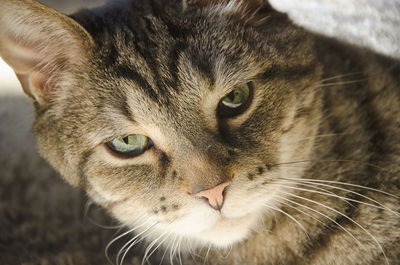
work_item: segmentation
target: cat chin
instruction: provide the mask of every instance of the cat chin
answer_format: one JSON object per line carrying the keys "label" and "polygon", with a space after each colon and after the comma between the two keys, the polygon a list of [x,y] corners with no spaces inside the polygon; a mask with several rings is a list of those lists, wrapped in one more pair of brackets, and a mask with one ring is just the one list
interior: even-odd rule
{"label": "cat chin", "polygon": [[196,234],[192,235],[193,239],[199,242],[200,247],[209,246],[210,242],[214,247],[221,248],[226,248],[247,238],[251,232],[258,222],[260,217],[259,214],[253,213],[237,218],[226,218],[222,217],[218,220],[209,228]]}
{"label": "cat chin", "polygon": [[[171,235],[176,234],[175,238],[180,238],[188,244],[182,244],[181,251],[185,252],[187,250],[198,248],[198,249],[206,247],[207,248],[211,245],[216,248],[223,249],[227,248],[237,243],[246,239],[259,222],[261,216],[257,213],[248,214],[238,218],[227,218],[215,213],[216,214],[211,214],[206,218],[198,219],[197,217],[174,222],[173,224],[165,225],[159,224],[154,227],[154,231],[145,239],[150,242],[156,240],[160,235],[167,234]],[[166,240],[164,245],[168,246],[172,243]],[[200,223],[199,220],[203,220]]]}

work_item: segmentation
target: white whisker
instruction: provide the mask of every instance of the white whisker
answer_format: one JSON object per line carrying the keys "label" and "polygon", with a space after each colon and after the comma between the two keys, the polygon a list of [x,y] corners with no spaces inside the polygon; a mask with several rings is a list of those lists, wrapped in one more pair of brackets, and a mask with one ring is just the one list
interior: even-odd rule
{"label": "white whisker", "polygon": [[112,240],[108,243],[105,249],[105,254],[106,258],[109,262],[110,264],[114,264],[113,263],[110,258],[108,254],[108,251],[111,245],[118,240],[123,237],[131,233],[137,229],[145,225],[145,223],[141,225],[125,232]]}
{"label": "white whisker", "polygon": [[[168,250],[169,245],[168,247],[167,245],[167,247],[165,247],[165,249],[161,258],[161,260],[159,264],[160,265],[161,265],[163,261]],[[165,240],[164,240],[159,244],[161,245],[167,238],[168,240],[171,235],[172,237],[172,233],[170,233],[166,236]]]}
{"label": "white whisker", "polygon": [[286,206],[296,210],[297,211],[315,220],[321,224],[325,226],[326,226],[323,222],[314,216],[294,206],[289,204],[290,203],[283,202],[281,201],[280,203]]}
{"label": "white whisker", "polygon": [[[380,190],[372,188],[365,186],[349,183],[337,181],[324,180],[314,179],[308,179],[302,178],[295,181],[300,181],[316,183],[325,183],[336,184],[341,185],[354,187],[358,188],[372,191],[387,195],[388,196],[393,197],[397,199],[400,199],[400,196],[393,194]],[[290,179],[288,180],[292,180],[294,179]]]}
{"label": "white whisker", "polygon": [[178,235],[176,234],[173,240],[173,242],[170,249],[170,261],[171,265],[173,265],[174,253],[174,248],[176,247],[174,247],[178,237]]}
{"label": "white whisker", "polygon": [[359,75],[363,73],[361,72],[352,72],[354,73],[343,74],[334,76],[317,81],[320,82],[325,82],[331,80],[345,77],[350,76]]}
{"label": "white whisker", "polygon": [[292,216],[281,209],[276,207],[265,204],[264,206],[266,206],[266,207],[279,212],[287,216],[288,217],[298,225],[304,232],[307,236],[307,237],[311,238],[304,226],[296,219]]}
{"label": "white whisker", "polygon": [[153,250],[152,249],[155,244],[169,231],[166,231],[163,233],[158,237],[150,244],[147,247],[144,254],[141,265],[143,265],[147,262],[150,257],[162,243],[167,237],[162,240],[160,244]]}
{"label": "white whisker", "polygon": [[211,244],[209,244],[206,254],[204,258],[203,265],[205,265],[207,261],[211,247]]}
{"label": "white whisker", "polygon": [[367,166],[378,169],[382,171],[388,172],[388,170],[384,168],[374,164],[366,162],[361,161],[344,159],[334,160],[323,160],[315,159],[317,160],[310,159],[306,159],[308,160],[302,160],[294,161],[282,162],[269,165],[272,167],[289,165],[301,163],[307,163],[311,162],[322,163],[320,162],[333,163],[339,162],[346,163],[354,163]]}
{"label": "white whisker", "polygon": [[84,212],[84,219],[86,219],[93,224],[101,228],[106,229],[116,229],[124,227],[124,225],[111,226],[107,225],[100,224],[93,220],[89,215],[90,206],[94,204],[95,203],[90,200],[88,200],[85,205]]}
{"label": "white whisker", "polygon": [[[333,192],[330,191],[319,187],[315,187],[315,186],[308,184],[304,184],[303,182],[300,182],[296,183],[292,183],[293,185],[297,185],[295,186],[291,186],[289,187],[294,187],[298,188],[299,185],[312,188],[317,191],[321,191],[324,192],[319,194],[335,197],[336,197],[340,199],[349,205],[353,207],[355,206],[348,202],[348,200],[352,201],[356,201],[355,200],[349,199],[345,197],[341,196],[338,195]],[[294,178],[293,181],[296,181]],[[329,194],[324,194],[324,193],[328,193]],[[309,190],[305,190],[303,191],[307,191]],[[285,182],[284,184],[286,184]],[[357,202],[359,202],[358,200]]]}
{"label": "white whisker", "polygon": [[[156,222],[155,222],[152,224],[147,228],[146,229],[135,236],[124,245],[120,250],[117,255],[116,260],[116,264],[120,264],[122,265],[125,258],[130,249],[135,245],[141,241],[144,237],[141,237],[141,234],[142,235],[152,228],[158,223]],[[122,253],[123,251],[124,253],[121,259],[120,263],[118,263],[119,257]]]}
{"label": "white whisker", "polygon": [[183,236],[182,234],[179,239],[178,247],[179,245],[178,252],[178,257],[180,264],[181,265],[182,265],[181,250],[181,243]]}
{"label": "white whisker", "polygon": [[386,254],[383,249],[383,248],[375,236],[374,236],[367,230],[357,222],[355,221],[351,218],[337,210],[324,204],[307,198],[293,194],[288,193],[281,191],[281,193],[301,199],[319,205],[336,213],[342,216],[350,221],[356,225],[360,228],[366,233],[375,241],[377,245],[380,249],[385,258],[387,264],[389,264]]}
{"label": "white whisker", "polygon": [[[400,217],[400,214],[376,200],[370,197],[369,197],[357,192],[343,188],[331,185],[320,183],[314,183],[310,181],[304,182],[306,183],[310,183],[310,184],[322,186],[340,190],[351,193],[366,199],[373,202],[377,204],[377,205],[372,204],[361,201],[343,197],[346,201],[347,200],[355,202],[373,207],[380,209],[386,210],[390,212],[399,217]],[[300,184],[303,185],[307,185],[305,184]],[[311,186],[313,185],[309,185],[307,186]]]}
{"label": "white whisker", "polygon": [[326,218],[335,224],[346,232],[352,239],[356,241],[356,243],[365,249],[365,246],[349,231],[344,227],[341,225],[336,221],[327,215],[316,210],[312,208],[302,204],[281,196],[278,195],[276,196],[291,203],[301,207],[305,208],[318,214]]}
{"label": "white whisker", "polygon": [[359,83],[370,80],[367,78],[362,78],[362,79],[346,81],[342,81],[327,83],[323,83],[316,86],[318,88],[333,86],[340,85],[345,85]]}

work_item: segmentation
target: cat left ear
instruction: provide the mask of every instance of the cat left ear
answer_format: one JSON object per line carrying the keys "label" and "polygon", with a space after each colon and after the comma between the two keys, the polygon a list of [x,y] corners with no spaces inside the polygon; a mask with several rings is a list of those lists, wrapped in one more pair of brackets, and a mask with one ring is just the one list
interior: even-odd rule
{"label": "cat left ear", "polygon": [[83,27],[67,16],[51,8],[32,0],[0,0],[0,55],[14,70],[26,94],[30,96],[41,105],[46,105],[55,97],[59,89],[60,84],[66,76],[66,73],[85,60],[87,52],[93,44],[92,38]]}

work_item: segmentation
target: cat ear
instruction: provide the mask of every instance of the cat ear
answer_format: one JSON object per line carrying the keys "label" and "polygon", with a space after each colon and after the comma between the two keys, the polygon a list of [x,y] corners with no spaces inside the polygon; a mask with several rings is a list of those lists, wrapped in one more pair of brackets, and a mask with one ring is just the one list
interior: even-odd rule
{"label": "cat ear", "polygon": [[42,105],[48,104],[54,97],[66,73],[85,60],[88,49],[91,47],[93,42],[90,36],[82,26],[67,16],[51,8],[32,0],[0,0],[0,55],[14,70],[26,94]]}

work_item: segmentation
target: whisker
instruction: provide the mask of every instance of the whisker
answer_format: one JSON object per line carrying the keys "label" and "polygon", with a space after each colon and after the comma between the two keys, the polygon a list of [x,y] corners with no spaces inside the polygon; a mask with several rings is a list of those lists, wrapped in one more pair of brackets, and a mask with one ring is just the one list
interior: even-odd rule
{"label": "whisker", "polygon": [[179,245],[178,252],[178,257],[180,264],[181,265],[182,265],[181,250],[181,244],[183,236],[184,235],[181,235],[179,240],[179,244],[177,245]]}
{"label": "whisker", "polygon": [[[310,184],[322,186],[340,190],[348,192],[356,195],[371,201],[377,204],[377,205],[372,204],[348,198],[345,199],[351,201],[374,207],[380,209],[386,210],[390,212],[399,217],[400,217],[400,214],[376,200],[372,198],[357,192],[347,189],[331,185],[320,183],[314,183],[310,181],[310,182],[307,181],[306,183],[310,183]],[[300,185],[304,185],[306,184],[302,184]],[[313,185],[309,185],[307,186],[311,186]]]}
{"label": "whisker", "polygon": [[358,83],[362,82],[367,81],[370,79],[368,78],[364,78],[362,79],[346,81],[341,81],[329,83],[325,83],[315,86],[318,88],[333,86],[338,85],[346,85],[351,84]]}
{"label": "whisker", "polygon": [[[316,190],[312,190],[301,188],[294,186],[285,185],[277,184],[283,186],[284,186],[297,190],[324,195],[338,198],[349,204],[353,207],[355,206],[351,204],[348,201],[356,202],[362,204],[376,208],[381,209],[387,210],[391,211],[392,210],[384,206],[382,207],[372,204],[357,200],[349,198],[348,198],[332,193],[321,192]],[[277,183],[272,183],[275,184]]]}
{"label": "whisker", "polygon": [[203,265],[205,265],[207,261],[211,247],[211,244],[209,244],[206,254],[204,258],[204,260]]}
{"label": "whisker", "polygon": [[264,206],[266,206],[266,207],[279,212],[287,216],[288,217],[298,225],[303,231],[307,236],[309,238],[311,238],[304,226],[296,219],[291,215],[287,213],[281,209],[280,209],[276,207],[265,204]]}
{"label": "whisker", "polygon": [[[319,187],[315,187],[314,185],[306,184],[302,182],[300,183],[294,183],[296,184],[292,183],[295,185],[299,185],[309,187],[314,189],[317,190],[328,193],[335,197],[340,195],[338,195],[330,191]],[[353,205],[347,201],[352,199],[348,199],[344,197],[340,197],[341,200],[345,202],[349,205],[353,207],[355,206]],[[359,202],[358,200],[357,202]]]}
{"label": "whisker", "polygon": [[353,160],[330,160],[319,160],[307,159],[309,160],[304,160],[292,161],[277,163],[269,165],[271,166],[271,167],[284,165],[288,165],[300,163],[317,162],[317,163],[324,162],[329,162],[334,163],[338,162],[351,163],[356,163],[374,168],[378,169],[382,171],[388,172],[388,170],[386,169],[371,163],[361,161]]}
{"label": "whisker", "polygon": [[174,238],[173,242],[170,249],[170,261],[171,265],[173,264],[173,259],[175,254],[174,253],[174,248],[176,247],[174,247],[177,240],[178,234],[176,234]]}
{"label": "whisker", "polygon": [[[320,182],[321,183],[325,183],[336,184],[341,185],[354,187],[358,188],[372,191],[387,195],[388,196],[398,199],[400,199],[400,196],[393,194],[380,190],[369,187],[356,184],[349,183],[337,181],[324,180],[314,179],[309,179],[301,178],[303,179],[298,179],[295,181],[302,181],[316,183]],[[288,180],[292,180],[294,179],[290,179]]]}
{"label": "whisker", "polygon": [[[128,241],[120,250],[117,255],[116,260],[116,264],[120,264],[122,265],[125,258],[130,249],[135,245],[141,241],[144,237],[141,237],[141,234],[142,235],[152,228],[158,223],[156,222],[155,222],[143,231],[138,234]],[[118,262],[119,258],[123,251],[123,253],[124,253],[121,259],[120,263]],[[129,248],[128,246],[129,244]]]}
{"label": "whisker", "polygon": [[297,211],[315,220],[326,227],[326,224],[325,224],[320,220],[314,216],[294,206],[289,204],[290,203],[283,202],[281,201],[280,203],[286,206],[296,210]]}
{"label": "whisker", "polygon": [[[161,258],[161,260],[159,264],[160,265],[162,265],[162,263],[164,259],[167,252],[169,246],[165,247],[165,249]],[[172,233],[169,233],[169,235],[167,235],[166,239],[168,239],[170,235],[171,237]],[[161,245],[163,243],[162,241]]]}
{"label": "whisker", "polygon": [[179,237],[177,237],[176,243],[174,247],[173,253],[173,257],[174,256],[177,254],[179,242]]}
{"label": "whisker", "polygon": [[111,226],[107,225],[100,224],[93,220],[89,215],[90,206],[94,204],[95,203],[90,200],[88,200],[85,205],[84,212],[84,219],[86,219],[93,224],[101,228],[106,229],[116,229],[124,227],[124,225]]}
{"label": "whisker", "polygon": [[222,259],[226,259],[230,254],[232,250],[233,246],[231,245],[229,245],[229,250],[225,252],[228,252],[224,254],[218,252],[218,254],[221,254],[219,255]]}
{"label": "whisker", "polygon": [[319,81],[319,82],[323,82],[331,80],[345,77],[349,76],[360,75],[363,73],[361,72],[352,72],[354,73],[350,73],[338,75],[327,78],[320,80]]}
{"label": "whisker", "polygon": [[326,218],[345,231],[352,239],[356,241],[357,244],[365,249],[365,247],[350,231],[341,225],[336,221],[327,215],[310,207],[307,206],[284,197],[277,195],[276,196],[291,203],[301,207],[305,208],[318,214]]}
{"label": "whisker", "polygon": [[113,263],[110,258],[108,254],[108,251],[111,245],[118,240],[123,237],[131,233],[137,229],[147,224],[146,223],[146,222],[141,225],[133,228],[127,231],[110,241],[107,245],[105,249],[105,254],[106,258],[110,264],[114,264]]}
{"label": "whisker", "polygon": [[288,193],[281,191],[281,193],[298,198],[304,200],[308,201],[315,204],[319,205],[336,213],[342,216],[350,221],[356,225],[360,228],[366,233],[375,241],[377,245],[380,249],[385,258],[386,263],[389,265],[389,263],[386,254],[383,249],[383,248],[375,236],[374,236],[367,230],[357,222],[355,221],[351,218],[337,210],[324,204],[307,198],[293,194]]}
{"label": "whisker", "polygon": [[148,260],[151,256],[161,244],[165,241],[167,237],[166,237],[158,244],[154,250],[152,250],[153,246],[169,231],[166,231],[163,233],[158,237],[150,244],[147,247],[144,254],[141,265],[144,265]]}

